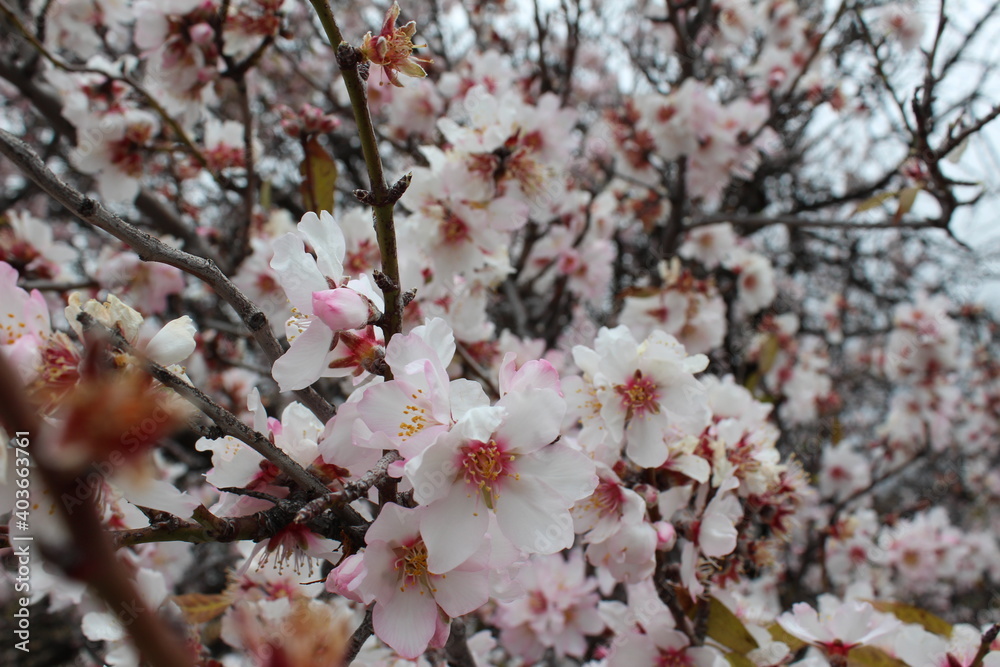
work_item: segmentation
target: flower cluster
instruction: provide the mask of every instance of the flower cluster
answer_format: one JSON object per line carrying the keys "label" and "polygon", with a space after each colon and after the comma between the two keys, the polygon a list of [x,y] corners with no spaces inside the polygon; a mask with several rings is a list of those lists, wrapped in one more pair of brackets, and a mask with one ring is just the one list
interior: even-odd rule
{"label": "flower cluster", "polygon": [[[0,607],[26,607],[108,665],[141,665],[175,648],[175,662],[224,667],[298,665],[584,665],[588,667],[904,665],[1000,667],[995,591],[1000,584],[1000,352],[997,321],[966,287],[981,255],[949,253],[958,213],[978,202],[962,151],[998,113],[979,109],[992,73],[974,98],[956,101],[942,84],[976,50],[950,49],[993,31],[992,12],[967,24],[904,2],[811,3],[776,0],[644,3],[461,3],[420,0],[359,9],[281,0],[62,0],[0,8],[16,38],[0,49],[0,150],[0,324],[0,405],[0,555],[6,563],[27,528],[52,569],[32,566],[29,590],[0,585]],[[28,469],[18,451],[25,402],[38,413]],[[111,592],[134,591],[135,614],[115,608]],[[927,74],[911,99],[912,68]],[[99,521],[110,534],[77,534]]]}

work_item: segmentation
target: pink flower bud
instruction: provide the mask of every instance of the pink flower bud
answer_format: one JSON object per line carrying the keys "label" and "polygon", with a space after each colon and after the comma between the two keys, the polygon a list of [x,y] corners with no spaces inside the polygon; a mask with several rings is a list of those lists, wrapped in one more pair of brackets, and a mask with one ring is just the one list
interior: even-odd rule
{"label": "pink flower bud", "polygon": [[312,304],[315,315],[331,329],[335,331],[364,328],[375,314],[373,305],[370,300],[352,289],[344,287],[334,289],[314,292],[312,296]]}
{"label": "pink flower bud", "polygon": [[656,505],[659,495],[658,490],[649,484],[639,483],[632,489],[643,498],[647,505],[652,506]]}
{"label": "pink flower bud", "polygon": [[657,549],[667,551],[671,550],[676,543],[677,535],[675,527],[670,523],[662,521],[654,524],[657,535]]}
{"label": "pink flower bud", "polygon": [[200,46],[207,46],[213,42],[215,34],[213,29],[207,22],[201,22],[188,28],[188,34],[192,42]]}
{"label": "pink flower bud", "polygon": [[346,558],[335,568],[329,573],[325,585],[326,590],[360,603],[366,603],[356,591],[364,578],[366,570],[362,556],[357,553]]}

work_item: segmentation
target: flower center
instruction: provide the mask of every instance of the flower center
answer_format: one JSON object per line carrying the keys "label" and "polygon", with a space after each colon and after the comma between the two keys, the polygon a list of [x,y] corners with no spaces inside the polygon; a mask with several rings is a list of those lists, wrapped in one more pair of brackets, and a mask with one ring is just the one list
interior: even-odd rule
{"label": "flower center", "polygon": [[430,576],[427,565],[427,550],[422,538],[408,546],[401,546],[394,549],[397,558],[394,565],[401,583],[400,590],[405,591],[409,587],[422,583],[429,590],[433,593],[436,589],[430,584]]}
{"label": "flower center", "polygon": [[464,479],[467,484],[477,486],[480,490],[488,508],[493,509],[493,501],[499,497],[498,490],[498,481],[501,477],[512,475],[517,479],[517,475],[510,472],[510,466],[515,459],[514,455],[506,455],[494,439],[486,443],[475,441],[463,448],[463,454],[461,464],[465,471]]}
{"label": "flower center", "polygon": [[602,480],[595,491],[590,501],[594,507],[602,517],[618,512],[623,499],[623,495],[618,484],[609,480]]}
{"label": "flower center", "polygon": [[397,434],[404,441],[409,438],[420,432],[428,425],[428,421],[426,417],[426,408],[416,404],[421,399],[422,389],[418,389],[416,392],[411,394],[414,404],[407,404],[403,410],[403,419],[398,426],[399,430]]}
{"label": "flower center", "polygon": [[643,376],[641,370],[636,370],[633,377],[624,384],[617,385],[613,388],[621,398],[622,406],[626,411],[626,419],[631,419],[635,414],[642,415],[648,413],[658,414],[660,410],[658,388],[653,380]]}
{"label": "flower center", "polygon": [[441,224],[440,229],[441,236],[446,244],[453,245],[471,240],[471,235],[467,224],[459,217],[453,213],[449,213]]}
{"label": "flower center", "polygon": [[311,531],[303,525],[295,524],[290,524],[268,540],[264,553],[259,563],[258,569],[262,568],[274,554],[279,573],[283,572],[285,567],[290,563],[293,571],[297,574],[301,573],[304,564],[308,573],[312,573],[315,565],[313,560],[306,551],[311,541],[315,539]]}
{"label": "flower center", "polygon": [[691,659],[686,653],[685,649],[659,649],[659,655],[656,663],[656,667],[685,667],[693,664]]}
{"label": "flower center", "polygon": [[289,344],[293,342],[295,338],[305,332],[312,320],[312,316],[303,313],[293,306],[291,309],[292,316],[286,322],[286,336]]}
{"label": "flower center", "polygon": [[45,343],[41,350],[41,362],[38,375],[31,386],[33,392],[46,406],[46,410],[63,397],[76,385],[80,378],[79,366],[81,361],[80,356],[66,335],[58,332],[45,339]]}

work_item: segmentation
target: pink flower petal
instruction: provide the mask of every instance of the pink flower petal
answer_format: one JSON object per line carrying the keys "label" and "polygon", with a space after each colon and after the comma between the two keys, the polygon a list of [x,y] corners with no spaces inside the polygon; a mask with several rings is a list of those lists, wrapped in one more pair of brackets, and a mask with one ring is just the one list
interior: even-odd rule
{"label": "pink flower petal", "polygon": [[366,326],[372,313],[371,304],[366,297],[349,288],[344,287],[319,291],[312,293],[312,306],[314,314],[331,329],[335,331],[358,329]]}
{"label": "pink flower petal", "polygon": [[425,594],[421,589],[414,587],[398,594],[387,604],[377,602],[373,611],[373,628],[376,635],[406,659],[416,659],[426,650],[435,632],[438,609],[433,597]]}

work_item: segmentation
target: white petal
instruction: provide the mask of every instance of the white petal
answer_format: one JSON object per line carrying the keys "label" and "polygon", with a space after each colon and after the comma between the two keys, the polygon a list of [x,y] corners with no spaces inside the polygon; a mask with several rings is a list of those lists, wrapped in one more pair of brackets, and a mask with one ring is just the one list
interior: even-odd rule
{"label": "white petal", "polygon": [[481,384],[475,381],[460,378],[450,382],[449,388],[452,418],[456,420],[462,419],[466,413],[474,408],[488,406],[490,402]]}
{"label": "white petal", "polygon": [[407,659],[416,659],[426,650],[435,630],[435,623],[438,612],[434,599],[416,588],[412,588],[394,596],[392,600],[384,604],[379,602],[375,605],[372,618],[375,634],[383,641]]}
{"label": "white petal", "polygon": [[497,405],[505,409],[507,414],[503,422],[496,430],[496,438],[510,448],[523,453],[533,452],[551,443],[559,437],[561,424],[566,411],[566,401],[554,391],[542,389],[510,393],[501,398]]}
{"label": "white petal", "polygon": [[387,503],[382,509],[377,519],[369,528],[365,535],[366,542],[370,544],[374,541],[383,541],[389,543],[401,543],[410,537],[418,533],[416,517],[415,516],[416,510],[404,508],[393,503]]}
{"label": "white petal", "polygon": [[122,627],[111,614],[102,612],[90,612],[85,614],[82,620],[82,630],[84,635],[92,641],[118,641],[124,639],[125,633]]}
{"label": "white petal", "polygon": [[346,244],[342,230],[329,212],[323,211],[318,218],[314,212],[307,212],[302,218],[298,226],[298,230],[305,238],[316,252],[318,269],[323,275],[339,281],[343,274],[342,264],[346,248]]}
{"label": "white petal", "polygon": [[292,305],[304,314],[312,314],[312,293],[330,288],[327,281],[316,265],[316,260],[306,252],[302,240],[291,232],[280,237],[272,243],[274,252],[270,265],[277,275],[279,282]]}
{"label": "white petal", "polygon": [[150,340],[145,349],[146,355],[152,360],[162,365],[167,366],[180,363],[194,352],[196,345],[194,337],[196,329],[191,318],[185,315],[169,322]]}
{"label": "white petal", "polygon": [[453,618],[475,611],[485,604],[489,598],[489,577],[487,571],[473,572],[453,571],[447,573],[447,577],[435,578],[434,583],[436,588],[435,599],[447,615]]}
{"label": "white petal", "polygon": [[488,511],[479,495],[466,493],[465,484],[452,486],[448,495],[428,506],[420,528],[428,553],[428,569],[435,573],[446,573],[454,569],[471,557],[479,548],[489,524]]}
{"label": "white petal", "polygon": [[730,553],[735,549],[737,538],[737,532],[732,522],[722,514],[716,513],[710,513],[705,516],[700,525],[698,540],[702,553],[709,557],[720,557]]}
{"label": "white petal", "polygon": [[517,459],[517,471],[523,475],[528,474],[536,476],[558,493],[569,503],[590,496],[598,484],[595,465],[589,457],[564,445],[557,443]]}
{"label": "white petal", "polygon": [[293,391],[307,387],[320,378],[324,371],[324,363],[333,339],[333,332],[320,322],[312,322],[308,328],[294,340],[283,356],[276,360],[272,368],[272,376],[278,383],[281,391]]}
{"label": "white petal", "polygon": [[186,492],[182,492],[172,484],[164,480],[146,479],[133,482],[128,475],[122,475],[117,477],[114,483],[121,489],[126,500],[136,505],[170,513],[181,518],[189,518],[201,502]]}
{"label": "white petal", "polygon": [[565,501],[549,487],[535,477],[526,475],[518,479],[506,480],[495,506],[498,524],[503,534],[517,546],[531,553],[550,554],[572,546],[574,536],[572,519]]}
{"label": "white petal", "polygon": [[459,470],[456,460],[460,455],[455,445],[457,438],[449,434],[444,434],[431,446],[405,463],[404,473],[413,486],[414,500],[420,504],[427,505],[445,496],[454,484],[462,484],[462,480],[457,480]]}
{"label": "white petal", "polygon": [[417,335],[426,343],[433,348],[442,367],[447,367],[451,362],[455,354],[456,346],[453,331],[446,321],[440,318],[428,319],[425,324],[414,328],[411,333]]}

